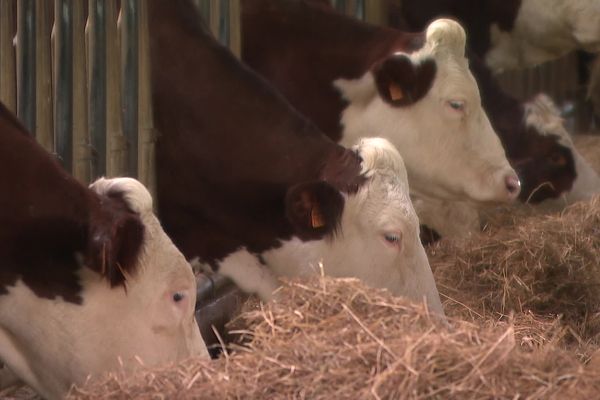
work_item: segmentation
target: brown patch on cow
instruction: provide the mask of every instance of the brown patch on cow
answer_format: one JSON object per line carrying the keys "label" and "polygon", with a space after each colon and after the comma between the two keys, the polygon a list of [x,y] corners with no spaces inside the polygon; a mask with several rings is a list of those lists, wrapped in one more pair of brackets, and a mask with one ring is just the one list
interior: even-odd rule
{"label": "brown patch on cow", "polygon": [[366,180],[361,174],[361,158],[356,152],[349,151],[343,147],[338,145],[330,155],[320,174],[320,178],[327,182],[340,191],[351,194],[356,193]]}
{"label": "brown patch on cow", "polygon": [[550,198],[556,198],[571,189],[577,176],[572,150],[560,144],[557,135],[541,135],[531,126],[521,141],[522,153],[514,150],[509,157],[521,181],[521,192],[518,198],[522,201],[534,204]]}
{"label": "brown patch on cow", "polygon": [[39,297],[53,299],[60,296],[66,301],[79,304],[82,300],[82,286],[77,273],[84,264],[102,275],[113,285],[123,283],[124,277],[113,271],[120,269],[134,273],[135,261],[141,245],[143,229],[137,216],[124,208],[123,202],[115,199],[101,198],[66,173],[55,159],[36,143],[23,126],[4,106],[0,105],[0,183],[3,188],[0,197],[0,258],[2,262],[0,273],[0,294],[8,294],[8,288],[20,280]]}
{"label": "brown patch on cow", "polygon": [[144,227],[138,216],[128,208],[120,193],[111,193],[108,197],[102,200],[102,213],[93,213],[90,222],[90,230],[87,255],[87,264],[106,278],[110,283],[112,287],[123,283],[135,273],[136,261],[144,239]]}
{"label": "brown patch on cow", "polygon": [[507,158],[519,176],[521,184],[520,200],[538,203],[549,198],[556,198],[566,191],[571,189],[576,177],[574,159],[571,150],[560,144],[558,137],[540,132],[533,126],[527,126],[524,105],[515,98],[503,91],[487,66],[472,52],[468,52],[469,66],[479,86],[483,105],[489,117],[491,123],[498,135],[506,152]]}
{"label": "brown patch on cow", "polygon": [[386,59],[382,62],[374,67],[373,71],[376,85],[381,96],[385,101],[395,106],[408,106],[413,104],[424,98],[432,86],[435,78],[437,67],[434,59],[426,59],[416,65],[407,55],[401,54],[395,54]]}
{"label": "brown patch on cow", "polygon": [[334,233],[339,227],[344,205],[344,200],[340,193],[329,185],[323,182],[310,182],[293,186],[288,192],[286,196],[286,215],[294,227],[295,231],[302,240],[312,240],[319,239],[328,234]]}
{"label": "brown patch on cow", "polygon": [[[242,246],[255,255],[271,249],[296,236],[303,240],[318,239],[336,229],[343,207],[343,198],[339,191],[351,192],[361,184],[360,161],[354,153],[335,144],[285,100],[283,96],[218,43],[198,18],[191,1],[149,1],[150,42],[154,115],[157,129],[162,133],[157,142],[157,200],[160,216],[165,230],[186,257],[199,256],[202,261],[212,266]],[[316,228],[312,226],[311,211],[317,203],[325,225]],[[292,189],[309,182],[305,188],[313,197],[302,198]],[[321,68],[311,68],[305,73],[312,75]],[[313,60],[317,66],[327,58]],[[272,31],[272,38],[277,40],[278,32]]]}
{"label": "brown patch on cow", "polygon": [[333,83],[339,78],[348,80],[359,79],[376,64],[395,52],[409,53],[422,47],[425,41],[423,33],[402,33],[392,29],[367,24],[339,13],[324,1],[320,3],[300,1],[262,0],[243,0],[242,5],[242,27],[243,31],[242,54],[243,61],[269,80],[302,114],[307,116],[334,141],[340,141],[343,129],[340,123],[340,117],[347,104]]}

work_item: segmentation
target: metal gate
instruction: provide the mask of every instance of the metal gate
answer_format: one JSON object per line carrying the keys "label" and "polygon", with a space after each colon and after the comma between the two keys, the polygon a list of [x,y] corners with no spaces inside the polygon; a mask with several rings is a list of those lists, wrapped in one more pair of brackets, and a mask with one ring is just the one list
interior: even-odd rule
{"label": "metal gate", "polygon": [[[56,156],[75,177],[86,183],[99,176],[130,176],[138,178],[154,193],[155,184],[154,163],[154,147],[157,136],[153,126],[149,82],[147,1],[141,0],[0,0],[0,100],[15,113],[43,147]],[[240,0],[194,0],[216,36],[238,54],[240,50],[239,16],[240,12]]]}

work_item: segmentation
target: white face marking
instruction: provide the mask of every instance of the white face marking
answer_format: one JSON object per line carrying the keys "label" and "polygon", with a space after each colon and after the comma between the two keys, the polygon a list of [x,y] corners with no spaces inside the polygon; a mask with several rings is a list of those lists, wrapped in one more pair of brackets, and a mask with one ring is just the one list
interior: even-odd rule
{"label": "white face marking", "polygon": [[419,223],[409,197],[406,173],[400,156],[390,143],[382,139],[364,139],[357,147],[363,162],[363,171],[369,179],[356,195],[347,196],[342,218],[340,234],[332,238],[306,242],[294,239],[283,243],[281,247],[264,253],[263,257],[274,274],[280,276],[292,276],[320,274],[322,264],[324,274],[339,277],[355,277],[372,286],[386,288],[396,295],[401,295],[420,302],[425,298],[431,310],[443,315],[440,299],[426,255],[419,239]]}
{"label": "white face marking", "polygon": [[516,175],[506,159],[505,152],[482,107],[477,85],[468,68],[467,61],[464,57],[464,41],[457,39],[453,40],[451,36],[465,33],[456,23],[444,22],[434,22],[440,38],[428,30],[428,43],[419,51],[408,56],[416,63],[425,58],[434,58],[437,66],[436,77],[432,87],[425,97],[412,105],[404,107],[393,106],[382,99],[375,86],[373,74],[369,72],[357,80],[336,80],[335,85],[349,102],[341,121],[344,127],[343,144],[348,145],[366,133],[379,135],[391,141],[401,153],[406,166],[412,194],[443,200],[466,200],[474,202],[502,202],[514,200],[518,194],[507,189],[506,181],[509,176],[516,179]]}
{"label": "white face marking", "polygon": [[[86,268],[80,270],[80,280],[84,288],[82,305],[40,298],[21,282],[9,288],[9,294],[0,296],[0,358],[22,379],[46,398],[63,398],[72,383],[83,383],[88,375],[111,371],[128,371],[140,367],[140,361],[149,366],[183,359],[194,355],[209,356],[194,317],[196,289],[195,279],[190,266],[166,235],[151,210],[151,199],[146,189],[137,182],[128,178],[98,181],[92,189],[103,194],[112,189],[123,191],[131,208],[139,212],[146,230],[144,244],[137,262],[141,265],[138,272],[127,281],[127,289],[120,287],[112,288],[96,273]],[[182,296],[178,301],[174,301],[175,292]]]}

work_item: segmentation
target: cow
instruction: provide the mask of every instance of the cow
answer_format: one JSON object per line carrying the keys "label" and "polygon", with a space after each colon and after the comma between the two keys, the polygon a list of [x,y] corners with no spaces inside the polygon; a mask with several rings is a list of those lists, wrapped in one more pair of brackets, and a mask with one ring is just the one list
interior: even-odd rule
{"label": "cow", "polygon": [[596,0],[555,0],[550,4],[544,0],[388,0],[390,18],[393,24],[406,23],[411,30],[421,30],[432,20],[442,17],[454,17],[464,25],[469,37],[469,46],[494,72],[531,67],[560,57],[574,50],[583,50],[594,53],[600,52],[600,3]]}
{"label": "cow", "polygon": [[47,399],[63,398],[72,384],[83,384],[88,375],[112,371],[129,371],[141,365],[154,365],[207,354],[194,317],[196,283],[190,266],[163,231],[152,211],[152,199],[148,191],[138,182],[130,178],[100,179],[87,188],[73,178],[29,134],[4,105],[0,105],[0,180],[4,188],[0,201],[0,359],[12,372]]}
{"label": "cow", "polygon": [[322,264],[324,274],[362,278],[368,283],[427,304],[438,315],[444,314],[427,258],[418,239],[418,222],[408,196],[402,159],[390,143],[381,139],[364,140],[351,150],[333,142],[296,110],[262,78],[245,66],[210,35],[190,1],[150,0],[149,7],[151,84],[155,125],[161,134],[157,142],[157,193],[159,214],[167,232],[188,259],[194,259],[229,277],[244,290],[268,300],[279,285],[277,278],[281,275],[320,274]]}
{"label": "cow", "polygon": [[405,34],[392,29],[370,26],[325,8],[300,1],[244,0],[242,4],[243,60],[277,87],[291,103],[312,120],[333,139],[348,146],[365,132],[373,132],[390,140],[399,149],[407,169],[411,195],[416,199],[468,200],[476,203],[509,202],[517,198],[520,190],[519,180],[507,160],[501,144],[481,106],[479,93],[464,56],[465,48],[465,32],[458,23],[448,20],[437,20],[430,25],[424,34]]}
{"label": "cow", "polygon": [[[508,134],[504,141],[520,176],[525,193],[530,193],[524,202],[535,205],[539,209],[551,212],[560,211],[566,206],[579,201],[589,200],[600,192],[600,178],[598,170],[594,169],[596,158],[594,152],[598,150],[598,141],[595,135],[577,135],[572,138],[565,128],[559,110],[548,96],[540,94],[522,105],[504,93],[488,91],[488,95],[493,95],[495,107],[504,105],[504,109],[491,109],[490,116],[494,122],[494,115],[502,117],[497,130]],[[415,202],[414,206],[422,224],[433,230],[438,235],[424,238],[426,245],[441,237],[464,238],[479,231],[485,219],[480,217],[480,210],[465,202],[442,201],[425,203]],[[481,92],[487,91],[483,86]],[[536,182],[536,187],[530,182]]]}

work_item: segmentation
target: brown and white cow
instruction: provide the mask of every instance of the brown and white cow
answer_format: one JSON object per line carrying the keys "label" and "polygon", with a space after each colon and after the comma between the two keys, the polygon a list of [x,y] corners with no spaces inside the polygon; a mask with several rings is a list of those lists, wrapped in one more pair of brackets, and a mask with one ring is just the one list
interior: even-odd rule
{"label": "brown and white cow", "polygon": [[[523,184],[523,191],[528,195],[522,200],[548,211],[558,211],[575,202],[589,199],[600,192],[600,176],[593,166],[594,156],[593,151],[598,151],[597,141],[593,135],[579,137],[575,136],[579,142],[575,142],[565,128],[558,109],[548,96],[541,94],[522,105],[505,93],[487,91],[493,99],[494,106],[489,114],[494,123],[494,116],[501,118],[497,126],[498,132],[505,134],[503,141],[508,153],[518,172]],[[441,237],[465,237],[480,230],[480,219],[479,210],[466,202],[441,201],[437,202],[423,202],[415,201],[414,205],[421,223],[432,229]],[[583,143],[590,145],[593,149],[582,149]],[[487,92],[484,85],[481,92]]]}
{"label": "brown and white cow", "polygon": [[199,19],[190,1],[151,0],[149,10],[153,100],[156,126],[162,134],[157,143],[157,188],[159,211],[166,230],[188,258],[196,257],[233,280],[244,290],[269,298],[278,284],[275,276],[320,273],[318,263],[323,260],[325,273],[341,276],[357,276],[372,284],[421,301],[425,297],[435,313],[444,314],[427,259],[417,236],[418,224],[407,193],[401,158],[387,141],[374,139],[361,142],[353,149],[347,149],[333,142],[289,105],[271,86],[239,61],[210,35]]}
{"label": "brown and white cow", "polygon": [[349,145],[367,131],[389,139],[400,151],[407,169],[411,195],[421,198],[468,200],[475,202],[504,202],[514,200],[519,194],[519,180],[507,160],[501,144],[481,106],[480,95],[465,58],[465,33],[459,24],[449,20],[438,20],[430,25],[425,34],[404,34],[392,29],[373,27],[326,9],[299,1],[245,0],[242,4],[243,60],[277,86],[290,102],[322,128],[329,137]]}
{"label": "brown and white cow", "polygon": [[26,133],[23,127],[4,106],[0,104],[0,179],[3,189],[0,199],[0,361],[43,396],[52,399],[63,398],[72,384],[82,384],[88,375],[112,371],[129,371],[141,365],[155,365],[207,353],[194,318],[195,282],[191,267],[166,235],[152,212],[152,200],[147,190],[138,182],[129,178],[97,180],[89,190],[64,171],[54,159]]}
{"label": "brown and white cow", "polygon": [[485,60],[486,64],[495,71],[531,67],[560,57],[574,50],[579,49],[591,52],[600,52],[600,3],[596,0],[554,0],[550,3],[546,0],[389,0],[391,18],[396,23],[403,19],[412,30],[421,30],[432,20],[442,17],[450,17],[458,19],[464,26],[469,36],[469,45],[478,56]]}

